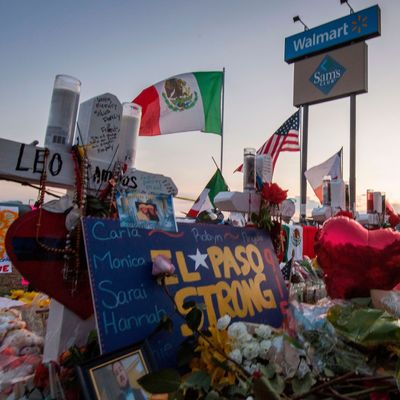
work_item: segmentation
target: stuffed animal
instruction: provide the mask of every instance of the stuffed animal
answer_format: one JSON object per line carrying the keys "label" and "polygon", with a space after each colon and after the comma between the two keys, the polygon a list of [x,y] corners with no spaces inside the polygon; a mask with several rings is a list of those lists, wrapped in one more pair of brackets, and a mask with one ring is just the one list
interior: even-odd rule
{"label": "stuffed animal", "polygon": [[2,342],[10,330],[11,331],[17,329],[23,329],[26,327],[26,323],[21,319],[21,315],[20,311],[13,309],[7,310],[0,310],[0,343]]}
{"label": "stuffed animal", "polygon": [[25,329],[17,329],[9,332],[4,339],[2,344],[0,348],[0,352],[6,349],[10,349],[14,351],[16,355],[40,354],[44,344],[43,338]]}

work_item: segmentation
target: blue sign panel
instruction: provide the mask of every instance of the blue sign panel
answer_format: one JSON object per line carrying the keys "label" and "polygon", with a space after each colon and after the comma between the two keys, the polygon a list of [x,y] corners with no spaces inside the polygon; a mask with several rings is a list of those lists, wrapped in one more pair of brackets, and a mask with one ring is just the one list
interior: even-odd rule
{"label": "blue sign panel", "polygon": [[331,57],[328,55],[324,57],[324,58],[310,78],[310,82],[322,92],[327,95],[335,85],[341,78],[346,70],[346,69]]}
{"label": "blue sign panel", "polygon": [[[232,318],[257,323],[266,323],[276,327],[281,326],[287,303],[287,292],[268,233],[254,228],[239,228],[198,224],[178,224],[179,232],[171,232],[130,228],[122,228],[119,221],[90,218],[85,218],[83,223],[88,264],[99,337],[102,351],[109,352],[148,338],[159,368],[175,365],[178,346],[191,332],[182,319],[176,314],[171,301],[152,275],[152,260],[159,254],[169,257],[176,268],[176,277],[168,278],[168,288],[181,312],[186,313],[182,306],[185,301],[192,300],[205,306],[203,328],[214,324],[221,315],[229,314]],[[173,333],[160,332],[152,336],[164,314],[171,316],[173,321]]]}
{"label": "blue sign panel", "polygon": [[285,38],[285,61],[290,63],[303,58],[309,55],[319,53],[326,50],[342,46],[350,42],[360,41],[368,39],[373,37],[380,36],[380,7],[377,5],[338,19],[289,37]]}

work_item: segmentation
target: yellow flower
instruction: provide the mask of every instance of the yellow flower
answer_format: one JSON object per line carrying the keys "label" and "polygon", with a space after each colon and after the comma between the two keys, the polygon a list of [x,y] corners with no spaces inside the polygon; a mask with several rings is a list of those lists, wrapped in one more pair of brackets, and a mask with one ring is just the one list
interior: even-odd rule
{"label": "yellow flower", "polygon": [[24,290],[11,290],[11,298],[14,299],[18,299],[24,295]]}
{"label": "yellow flower", "polygon": [[25,292],[23,296],[24,297],[27,299],[31,300],[32,301],[38,294],[38,292],[33,291],[31,292]]}
{"label": "yellow flower", "polygon": [[50,299],[48,298],[44,298],[39,301],[39,307],[42,308],[48,308],[50,304]]}
{"label": "yellow flower", "polygon": [[227,361],[227,354],[229,354],[232,348],[226,329],[222,331],[212,326],[208,329],[211,335],[207,338],[199,337],[198,342],[198,346],[196,350],[200,352],[200,359],[194,359],[191,365],[193,371],[198,370],[206,370],[210,375],[212,385],[230,385],[235,384],[236,376],[232,369],[227,370],[220,365]]}

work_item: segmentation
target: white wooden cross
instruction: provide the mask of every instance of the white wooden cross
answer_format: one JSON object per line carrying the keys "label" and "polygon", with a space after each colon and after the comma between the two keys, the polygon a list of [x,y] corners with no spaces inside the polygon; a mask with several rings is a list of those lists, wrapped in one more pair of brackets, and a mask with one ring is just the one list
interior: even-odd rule
{"label": "white wooden cross", "polygon": [[[112,177],[112,172],[115,164],[118,160],[118,154],[124,154],[118,150],[121,114],[122,107],[116,96],[107,93],[93,98],[81,104],[79,113],[77,135],[77,141],[85,146],[89,162],[89,189],[93,191],[100,191]],[[39,183],[45,164],[45,148],[0,138],[0,179],[8,179],[23,183]],[[139,192],[155,193],[176,195],[178,191],[172,179],[160,174],[154,174],[130,168],[124,175],[120,183],[121,188]],[[67,148],[65,151],[50,148],[47,163],[47,186],[68,189],[75,189],[74,163],[72,155]]]}

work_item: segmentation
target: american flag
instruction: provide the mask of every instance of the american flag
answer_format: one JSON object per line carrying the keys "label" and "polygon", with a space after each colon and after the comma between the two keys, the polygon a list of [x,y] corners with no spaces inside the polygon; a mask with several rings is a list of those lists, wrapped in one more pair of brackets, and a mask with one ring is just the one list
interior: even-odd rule
{"label": "american flag", "polygon": [[281,268],[281,272],[285,281],[289,281],[292,267],[293,262],[293,258],[292,258]]}
{"label": "american flag", "polygon": [[[287,119],[275,133],[258,149],[257,154],[260,155],[264,155],[268,154],[271,156],[273,167],[274,168],[280,152],[285,151],[300,151],[299,138],[299,111],[296,111],[291,117]],[[243,163],[234,171],[242,171]]]}

